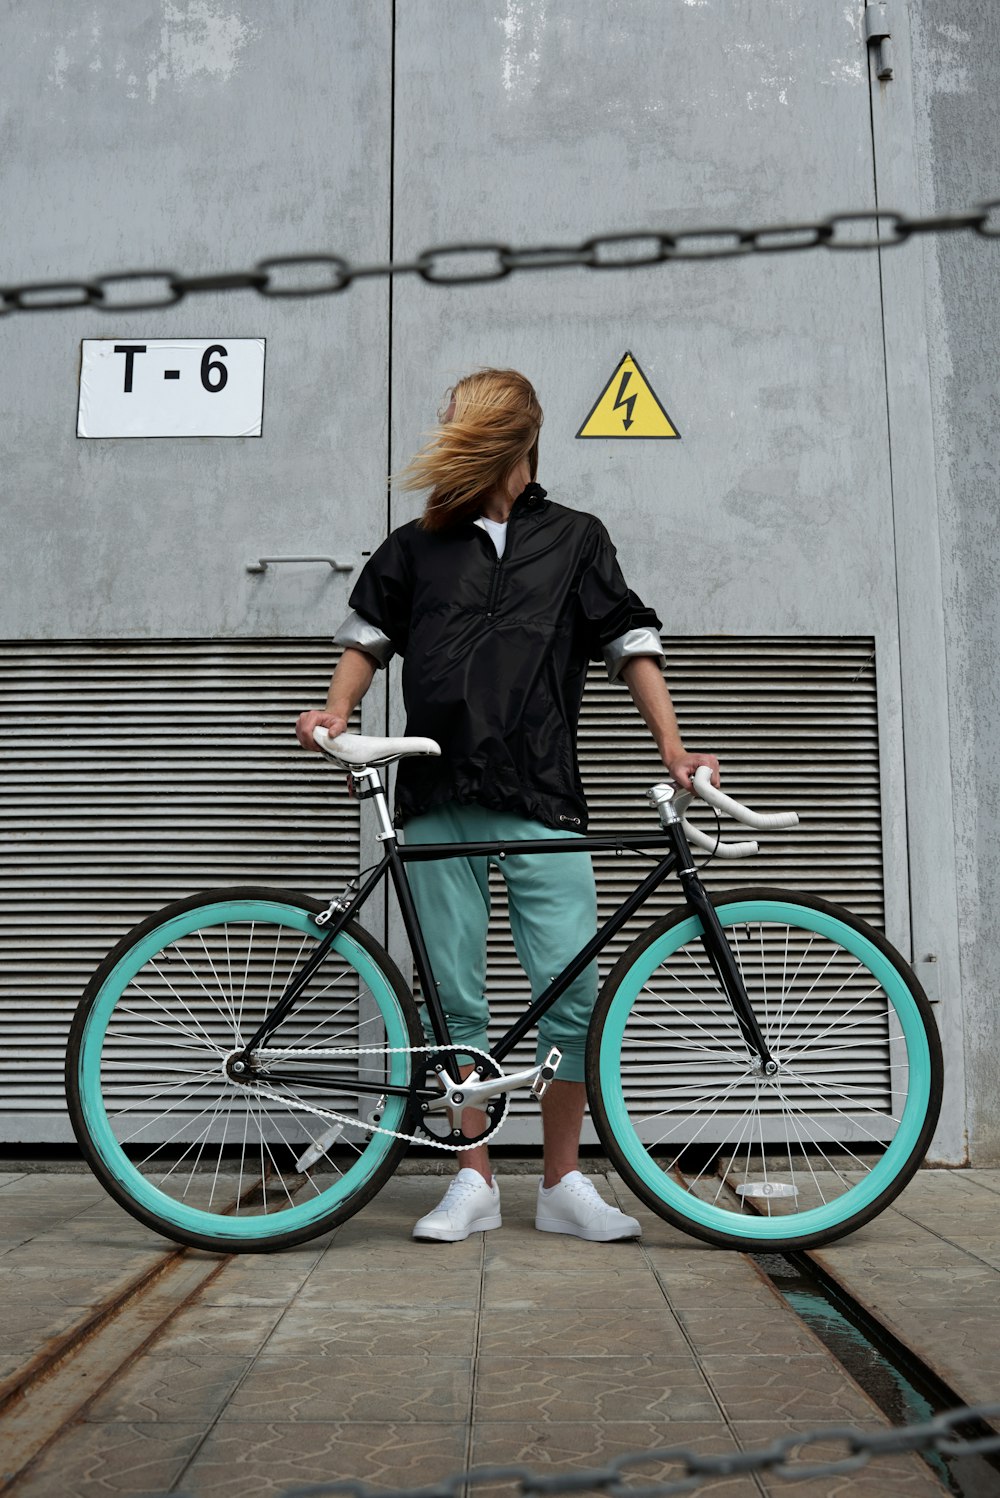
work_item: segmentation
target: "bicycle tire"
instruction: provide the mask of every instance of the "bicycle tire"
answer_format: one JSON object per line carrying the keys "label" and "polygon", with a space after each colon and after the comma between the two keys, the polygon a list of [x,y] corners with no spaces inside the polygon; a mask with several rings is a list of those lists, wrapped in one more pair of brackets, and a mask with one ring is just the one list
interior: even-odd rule
{"label": "bicycle tire", "polygon": [[755,888],[712,895],[778,1072],[772,1079],[750,1069],[748,1050],[700,941],[701,922],[684,908],[654,923],[623,954],[601,990],[588,1034],[586,1074],[592,1115],[604,1148],[631,1190],[660,1217],[705,1242],[740,1250],[804,1249],[832,1242],[872,1220],[902,1191],[926,1155],[940,1109],[943,1075],[940,1040],[929,1003],[907,962],[881,934],[846,910],[818,897],[779,889]]}
{"label": "bicycle tire", "polygon": [[[417,1008],[393,961],[362,927],[351,921],[268,1046],[287,1053],[269,1060],[251,1086],[239,1085],[224,1069],[225,1058],[250,1036],[323,932],[314,919],[325,903],[302,894],[254,886],[202,892],[166,906],[131,930],[101,963],[86,989],[72,1023],[66,1061],[66,1089],[72,1125],[84,1156],[107,1191],[135,1218],[177,1243],[228,1253],[276,1251],[309,1240],[355,1214],[388,1181],[407,1143],[371,1129],[368,1114],[380,1096],[379,1082],[408,1083],[413,1069],[409,1048],[424,1044]],[[358,1082],[356,1092],[332,1093],[304,1081],[310,1052],[325,1047],[345,1050],[332,1064]],[[389,1129],[405,1128],[406,1099],[390,1095],[380,1121]],[[341,1126],[310,1110],[322,1107],[352,1121]],[[306,1157],[331,1130],[336,1135],[310,1164]],[[267,1084],[267,1072],[279,1067],[294,1080]]]}

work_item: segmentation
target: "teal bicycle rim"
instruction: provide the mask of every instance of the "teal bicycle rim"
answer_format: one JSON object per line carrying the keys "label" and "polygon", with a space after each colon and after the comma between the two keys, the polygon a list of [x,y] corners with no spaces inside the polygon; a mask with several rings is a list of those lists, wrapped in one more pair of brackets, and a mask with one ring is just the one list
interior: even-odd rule
{"label": "teal bicycle rim", "polygon": [[[201,905],[179,914],[147,934],[124,954],[102,985],[89,1013],[80,1048],[79,1089],[84,1119],[92,1145],[123,1192],[149,1212],[183,1230],[239,1245],[245,1241],[296,1232],[327,1216],[369,1181],[396,1141],[387,1133],[373,1133],[353,1163],[337,1180],[305,1202],[264,1214],[243,1217],[202,1210],[157,1188],[128,1157],[114,1133],[103,1096],[101,1065],[105,1038],[119,999],[142,968],[163,949],[198,930],[230,923],[258,922],[296,930],[318,940],[323,934],[307,910],[274,902],[244,900]],[[354,969],[373,997],[385,1028],[385,1046],[404,1048],[399,1055],[390,1055],[388,1081],[404,1085],[408,1079],[408,1047],[411,1043],[395,991],[368,953],[346,933],[339,935],[333,949]],[[406,1100],[388,1097],[382,1121],[387,1129],[400,1128]]]}
{"label": "teal bicycle rim", "polygon": [[716,908],[723,927],[771,923],[823,937],[850,952],[881,986],[894,1010],[901,1030],[908,1063],[908,1092],[895,1134],[867,1175],[832,1201],[795,1213],[772,1215],[735,1211],[711,1203],[691,1192],[661,1168],[640,1139],[624,1100],[621,1055],[627,1023],[634,1004],[657,967],[702,933],[699,919],[693,916],[673,926],[645,950],[622,979],[608,1009],[599,1042],[599,1072],[602,1097],[609,1126],[620,1151],[647,1191],[680,1217],[707,1230],[756,1241],[815,1237],[864,1212],[888,1189],[907,1166],[920,1139],[930,1108],[932,1084],[931,1056],[923,1019],[907,983],[887,956],[864,935],[836,917],[792,902],[748,899]]}

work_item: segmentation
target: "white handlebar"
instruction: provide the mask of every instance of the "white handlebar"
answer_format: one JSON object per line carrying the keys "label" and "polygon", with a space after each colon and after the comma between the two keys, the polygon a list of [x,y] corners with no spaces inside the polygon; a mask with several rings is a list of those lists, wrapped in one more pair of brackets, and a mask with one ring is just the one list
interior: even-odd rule
{"label": "white handlebar", "polygon": [[740,842],[726,842],[705,833],[682,817],[682,825],[689,843],[714,853],[723,858],[738,858],[754,855],[760,850],[756,841]]}
{"label": "white handlebar", "polygon": [[[709,804],[725,812],[742,822],[756,828],[770,830],[798,826],[798,816],[794,813],[757,813],[714,787],[711,781],[711,768],[703,765],[698,767],[693,778],[695,792]],[[738,842],[726,842],[705,832],[689,823],[682,815],[682,826],[690,843],[724,858],[739,858],[753,855],[759,851],[756,841]],[[652,788],[648,796],[658,805],[673,801],[677,812],[682,814],[690,800],[692,792],[678,793],[677,786],[668,783]]]}
{"label": "white handlebar", "polygon": [[694,784],[698,795],[711,805],[749,826],[759,830],[773,830],[796,827],[799,819],[796,813],[757,813],[719,790],[711,783],[711,769],[703,764],[695,771]]}

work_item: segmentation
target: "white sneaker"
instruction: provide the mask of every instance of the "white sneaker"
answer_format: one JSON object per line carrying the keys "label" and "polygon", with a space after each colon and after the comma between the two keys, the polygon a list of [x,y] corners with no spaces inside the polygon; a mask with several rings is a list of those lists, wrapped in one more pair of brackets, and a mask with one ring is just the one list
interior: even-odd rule
{"label": "white sneaker", "polygon": [[539,1183],[535,1225],[541,1231],[570,1234],[590,1241],[604,1242],[641,1237],[641,1227],[638,1221],[606,1203],[599,1195],[591,1180],[577,1169],[563,1177],[559,1183],[550,1189]]}
{"label": "white sneaker", "polygon": [[414,1239],[429,1241],[454,1242],[462,1241],[472,1233],[501,1227],[500,1200],[499,1189],[495,1179],[490,1187],[478,1172],[470,1168],[462,1168],[451,1182],[444,1196],[436,1208],[419,1220],[413,1228],[412,1235]]}

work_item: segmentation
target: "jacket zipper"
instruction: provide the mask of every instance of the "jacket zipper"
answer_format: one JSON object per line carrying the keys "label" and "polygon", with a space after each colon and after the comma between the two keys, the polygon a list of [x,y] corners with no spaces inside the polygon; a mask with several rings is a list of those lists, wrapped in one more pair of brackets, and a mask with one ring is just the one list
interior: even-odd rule
{"label": "jacket zipper", "polygon": [[487,601],[486,617],[492,617],[494,613],[494,606],[498,589],[499,578],[502,561],[500,557],[495,557]]}
{"label": "jacket zipper", "polygon": [[[486,606],[486,617],[490,619],[494,615],[503,557],[496,556],[492,538],[487,533],[486,538],[494,552],[494,560]],[[504,555],[505,557],[510,544],[510,532],[511,514],[508,518],[507,534]]]}

